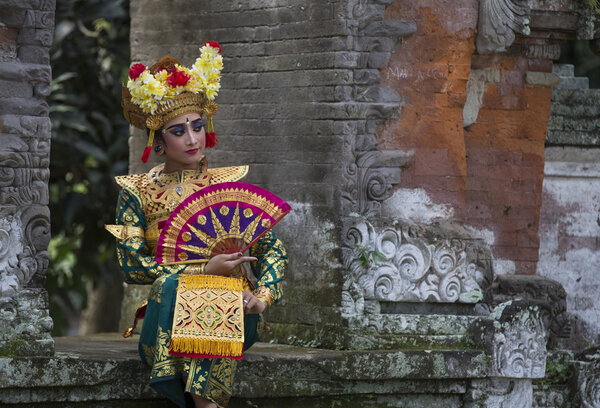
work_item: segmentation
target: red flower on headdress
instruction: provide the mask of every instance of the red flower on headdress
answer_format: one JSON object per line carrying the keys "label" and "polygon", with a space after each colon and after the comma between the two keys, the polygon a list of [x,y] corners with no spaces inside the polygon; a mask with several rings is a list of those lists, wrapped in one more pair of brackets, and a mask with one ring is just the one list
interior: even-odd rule
{"label": "red flower on headdress", "polygon": [[173,87],[180,86],[185,86],[190,79],[192,77],[183,71],[178,71],[176,70],[170,74],[167,78],[166,80],[167,84]]}
{"label": "red flower on headdress", "polygon": [[215,132],[208,132],[206,133],[205,146],[207,148],[213,148],[216,144],[218,141],[217,137]]}
{"label": "red flower on headdress", "polygon": [[205,46],[209,45],[208,46],[218,49],[218,52],[220,55],[221,51],[221,47],[219,43],[214,41],[208,41],[203,45]]}
{"label": "red flower on headdress", "polygon": [[135,64],[130,68],[129,73],[129,78],[133,80],[137,79],[146,69],[146,68],[147,67],[142,64],[138,63],[139,64]]}

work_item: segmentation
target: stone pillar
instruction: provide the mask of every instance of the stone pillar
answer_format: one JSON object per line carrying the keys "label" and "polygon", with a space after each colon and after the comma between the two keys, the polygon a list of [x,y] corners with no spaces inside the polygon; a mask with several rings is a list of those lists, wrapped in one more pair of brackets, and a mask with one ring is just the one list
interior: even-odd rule
{"label": "stone pillar", "polygon": [[48,106],[44,99],[50,94],[51,71],[49,63],[49,50],[53,36],[55,0],[0,0],[0,136],[2,140],[0,147],[0,326],[0,355],[51,355],[54,351],[54,343],[50,335],[52,323],[48,310],[48,296],[43,287],[48,263],[47,247],[50,239],[50,228],[48,202],[48,186],[50,150],[50,121],[48,117]]}

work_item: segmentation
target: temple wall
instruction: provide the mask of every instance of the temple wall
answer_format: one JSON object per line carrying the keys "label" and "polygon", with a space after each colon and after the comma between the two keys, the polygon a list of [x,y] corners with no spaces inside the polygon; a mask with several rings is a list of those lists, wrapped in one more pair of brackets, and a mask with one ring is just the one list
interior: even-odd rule
{"label": "temple wall", "polygon": [[[596,348],[580,353],[565,303],[593,328],[594,272],[597,268],[597,171],[594,151],[587,146],[546,148],[547,162],[543,168],[545,125],[580,126],[567,115],[549,115],[550,90],[559,78],[550,71],[560,42],[574,37],[576,29],[590,25],[577,19],[575,3],[558,0],[491,0],[448,2],[390,0],[321,2],[288,0],[209,2],[132,1],[132,55],[135,62],[151,63],[169,51],[190,65],[205,39],[221,42],[226,65],[216,126],[221,142],[208,156],[212,165],[252,164],[250,182],[261,184],[287,199],[295,210],[277,229],[291,252],[285,302],[268,314],[273,342],[254,345],[240,364],[232,406],[351,406],[414,406],[555,408],[600,405],[600,362]],[[0,117],[1,135],[11,141],[0,149],[0,180],[2,184],[0,273],[2,334],[0,356],[0,403],[14,405],[163,406],[146,386],[148,375],[137,355],[135,339],[116,339],[117,334],[58,339],[54,357],[42,282],[47,254],[47,145],[34,141],[47,140],[47,63],[48,21],[51,2],[0,0],[0,59],[7,59],[0,67]],[[131,137],[131,172],[144,171],[138,160],[146,140],[138,131]],[[561,282],[530,275],[537,261],[537,220],[542,234],[538,272]],[[509,14],[498,22],[490,4]],[[47,356],[15,357],[18,353]]]}
{"label": "temple wall", "polygon": [[587,89],[587,78],[574,78],[572,66],[565,66],[556,72],[561,75],[563,82],[554,89],[546,152],[545,172],[540,227],[540,260],[538,264],[538,274],[560,282],[567,292],[567,307],[577,318],[575,325],[581,347],[591,343],[598,344],[600,340],[600,308],[597,301],[600,290],[599,280],[600,272],[600,169],[598,162],[600,155],[600,129],[597,124],[600,119],[600,109],[598,105],[600,89]]}
{"label": "temple wall", "polygon": [[0,240],[0,354],[19,355],[46,355],[54,353],[54,343],[50,336],[52,322],[48,312],[48,296],[43,287],[48,263],[47,249],[50,237],[50,225],[48,203],[48,188],[50,149],[50,121],[48,117],[49,108],[44,98],[50,94],[51,71],[49,63],[49,50],[53,37],[55,0],[0,0],[0,141]]}
{"label": "temple wall", "polygon": [[[415,152],[413,161],[403,172],[402,180],[386,206],[395,209],[397,214],[413,220],[430,221],[436,218],[462,220],[490,245],[494,257],[494,274],[535,274],[538,257],[538,232],[544,162],[544,143],[547,131],[552,87],[559,79],[552,74],[552,60],[559,57],[559,40],[568,39],[568,34],[553,35],[557,40],[549,39],[548,32],[558,24],[564,24],[576,14],[568,5],[554,5],[552,16],[539,4],[530,1],[531,22],[527,36],[512,33],[514,43],[502,44],[501,21],[495,21],[494,13],[485,14],[489,2],[465,1],[459,2],[417,2],[394,1],[386,10],[386,18],[402,18],[416,22],[417,32],[403,43],[401,52],[395,52],[382,72],[383,83],[397,91],[403,100],[402,110],[397,121],[389,121],[378,134],[379,149],[409,149]],[[504,20],[514,20],[517,25],[523,24],[519,16],[507,12]],[[482,37],[496,40],[498,44],[486,44]],[[509,7],[509,2],[500,2],[497,7]]]}
{"label": "temple wall", "polygon": [[[382,70],[383,82],[402,96],[404,102],[399,120],[388,122],[387,126],[377,134],[381,149],[409,149],[415,152],[413,163],[405,169],[396,201],[406,202],[407,190],[420,191],[422,198],[426,194],[429,200],[438,204],[438,209],[431,214],[429,218],[455,217],[465,218],[465,183],[467,171],[462,112],[466,99],[466,89],[471,69],[471,57],[474,52],[478,12],[476,0],[463,0],[459,1],[419,2],[416,8],[413,1],[396,1],[387,8],[385,16],[389,19],[403,18],[416,23],[417,32],[405,41],[400,51],[394,52],[389,62]],[[426,200],[418,200],[418,194],[413,193],[415,206],[421,204],[421,211],[425,214]],[[409,220],[419,215],[408,215]]]}
{"label": "temple wall", "polygon": [[[345,1],[254,1],[241,3],[205,2],[201,8],[194,2],[182,2],[168,13],[162,13],[164,2],[147,0],[131,3],[132,60],[150,64],[169,51],[188,65],[198,56],[198,48],[207,40],[217,40],[222,46],[225,65],[214,126],[220,141],[215,149],[206,153],[211,166],[245,164],[252,165],[248,181],[268,188],[288,201],[294,210],[275,228],[289,250],[290,266],[285,283],[285,302],[291,307],[273,310],[271,319],[303,324],[315,324],[324,319],[338,326],[342,282],[339,244],[343,231],[343,219],[350,219],[353,213],[368,215],[378,210],[378,203],[387,197],[391,184],[398,184],[401,167],[408,157],[404,152],[394,152],[382,158],[378,153],[375,133],[388,117],[397,114],[401,98],[393,91],[380,85],[380,69],[385,65],[400,37],[414,32],[414,24],[400,21],[384,22],[385,4],[362,4]],[[142,171],[138,157],[143,148],[144,136],[136,132],[131,140],[131,171]],[[164,31],[164,27],[177,20],[177,30]]]}

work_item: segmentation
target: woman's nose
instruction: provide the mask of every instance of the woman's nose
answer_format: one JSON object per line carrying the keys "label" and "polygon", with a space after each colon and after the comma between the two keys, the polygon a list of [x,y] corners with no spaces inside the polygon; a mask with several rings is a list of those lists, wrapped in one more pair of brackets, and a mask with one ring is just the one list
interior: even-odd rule
{"label": "woman's nose", "polygon": [[186,136],[186,143],[190,145],[192,145],[196,143],[196,139],[194,133],[191,128],[190,126],[187,127]]}

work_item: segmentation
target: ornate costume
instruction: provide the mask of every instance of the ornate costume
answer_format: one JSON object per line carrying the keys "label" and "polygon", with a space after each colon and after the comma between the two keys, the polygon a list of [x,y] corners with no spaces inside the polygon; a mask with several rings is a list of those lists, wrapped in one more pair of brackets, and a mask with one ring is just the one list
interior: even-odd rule
{"label": "ornate costume", "polygon": [[[163,165],[159,165],[146,174],[136,174],[116,177],[117,184],[121,187],[116,212],[116,225],[107,227],[117,238],[117,255],[127,283],[152,285],[148,301],[139,343],[139,352],[142,360],[152,367],[149,385],[181,407],[194,406],[191,400],[183,391],[196,394],[214,402],[220,407],[225,407],[230,396],[237,360],[217,358],[208,359],[176,357],[169,354],[175,299],[180,272],[202,274],[206,264],[159,265],[155,259],[157,242],[161,229],[175,208],[192,194],[207,186],[218,183],[243,180],[248,171],[248,166],[229,167],[209,169],[203,157],[198,170],[169,173],[163,173]],[[215,43],[207,43],[202,49],[203,53],[192,69],[186,71],[170,56],[162,59],[149,70],[139,64],[132,67],[128,89],[124,88],[123,105],[126,118],[135,126],[158,130],[170,119],[191,112],[212,116],[216,111],[216,104],[212,100],[216,94],[214,81],[203,88],[200,83],[212,79],[211,75],[203,73],[202,69],[217,69],[220,61],[214,57]],[[286,250],[273,232],[269,230],[250,250],[250,255],[259,259],[250,265],[256,280],[254,295],[267,306],[281,299],[281,284],[287,265]],[[244,315],[244,350],[257,340],[260,320],[259,315]],[[156,86],[184,87],[191,79],[195,81],[179,92],[141,89],[154,81],[158,81]],[[244,278],[244,288],[250,290],[250,284]],[[242,278],[239,268],[232,276]],[[161,98],[154,98],[163,91]]]}
{"label": "ornate costume", "polygon": [[[161,226],[175,207],[192,193],[210,184],[227,181],[239,181],[247,174],[248,166],[217,168],[199,172],[188,171],[165,174],[161,172],[163,165],[159,165],[146,174],[138,174],[116,177],[117,182],[121,187],[116,214],[116,223],[123,227],[118,236],[117,250],[119,261],[127,283],[152,284],[140,339],[139,350],[142,360],[153,367],[149,385],[181,406],[185,407],[182,378],[186,378],[185,391],[200,395],[215,402],[221,407],[225,406],[229,398],[237,361],[229,359],[188,359],[170,356],[168,352],[175,296],[179,274],[189,268],[196,268],[196,273],[202,273],[205,264],[162,266],[155,261],[156,243]],[[287,265],[286,251],[274,233],[270,231],[250,249],[250,256],[258,257],[258,262],[253,262],[250,267],[257,280],[254,295],[269,305],[281,298],[281,284]],[[245,349],[257,340],[258,315],[246,315],[245,320]]]}

